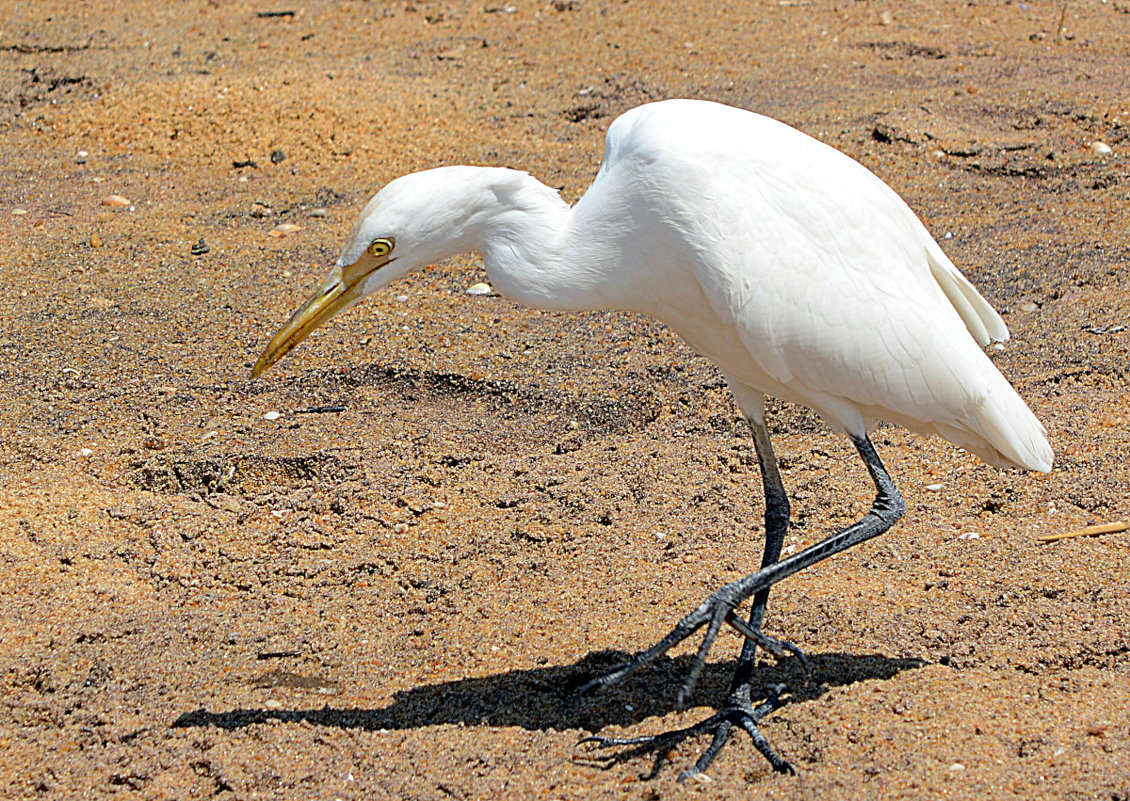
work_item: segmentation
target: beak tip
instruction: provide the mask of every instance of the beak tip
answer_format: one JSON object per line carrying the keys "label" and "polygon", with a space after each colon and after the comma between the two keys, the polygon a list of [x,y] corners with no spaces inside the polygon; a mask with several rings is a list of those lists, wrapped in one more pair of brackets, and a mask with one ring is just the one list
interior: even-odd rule
{"label": "beak tip", "polygon": [[269,365],[261,356],[252,368],[250,376],[251,380],[259,378]]}
{"label": "beak tip", "polygon": [[362,286],[357,280],[348,286],[343,284],[340,268],[335,268],[319,290],[314,294],[292,315],[290,319],[274,336],[259,356],[251,371],[250,380],[257,379],[268,369],[282,359],[317,328],[360,296]]}

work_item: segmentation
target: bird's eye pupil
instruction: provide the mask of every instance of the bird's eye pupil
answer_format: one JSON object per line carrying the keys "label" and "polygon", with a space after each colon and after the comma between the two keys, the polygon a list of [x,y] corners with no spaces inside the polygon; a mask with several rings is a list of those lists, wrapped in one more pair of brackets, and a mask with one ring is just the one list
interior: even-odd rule
{"label": "bird's eye pupil", "polygon": [[373,242],[370,246],[370,251],[373,256],[379,257],[384,256],[391,252],[392,248],[392,244],[390,240],[380,239]]}

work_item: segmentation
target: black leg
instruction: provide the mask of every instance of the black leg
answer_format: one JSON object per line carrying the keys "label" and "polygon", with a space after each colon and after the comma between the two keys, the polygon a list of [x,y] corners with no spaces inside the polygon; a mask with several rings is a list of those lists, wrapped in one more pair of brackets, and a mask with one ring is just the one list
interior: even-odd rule
{"label": "black leg", "polygon": [[[778,561],[787,531],[790,515],[790,504],[780,474],[778,465],[766,425],[753,419],[749,419],[763,482],[765,509],[765,541],[761,569],[769,567]],[[755,664],[756,649],[759,644],[779,656],[788,651],[798,656],[807,670],[807,659],[801,651],[791,644],[763,636],[763,641],[746,637],[731,685],[731,693],[750,681]],[[771,587],[766,587],[755,593],[749,618],[749,627],[760,634]]]}
{"label": "black leg", "polygon": [[[858,522],[782,561],[777,561],[787,526],[788,504],[764,426],[755,426],[754,434],[766,489],[766,545],[762,570],[722,587],[682,620],[660,642],[616,670],[581,687],[580,695],[606,688],[639,671],[706,624],[707,633],[679,697],[680,706],[690,695],[722,623],[729,623],[747,638],[732,685],[730,702],[739,701],[738,709],[725,709],[696,726],[656,737],[619,740],[598,737],[586,738],[602,747],[622,744],[667,743],[694,733],[711,730],[715,733],[714,741],[690,774],[703,771],[723,745],[734,723],[740,723],[753,737],[756,746],[779,772],[792,772],[791,766],[775,754],[756,729],[757,722],[780,704],[775,690],[757,710],[751,709],[748,695],[757,644],[771,648],[774,642],[760,633],[760,625],[771,586],[803,569],[886,531],[903,515],[906,505],[867,436],[852,439],[876,486],[877,494],[869,512]],[[734,608],[753,595],[754,601],[749,625],[735,614]],[[800,651],[781,642],[785,650]]]}
{"label": "black leg", "polygon": [[[696,731],[713,731],[712,743],[692,768],[684,772],[683,778],[700,774],[707,770],[737,727],[745,729],[758,749],[777,772],[795,774],[793,767],[776,753],[757,728],[761,720],[781,705],[780,695],[785,685],[770,686],[767,700],[755,708],[753,704],[753,679],[758,645],[780,657],[787,651],[797,654],[807,671],[807,657],[792,644],[768,637],[761,630],[771,587],[765,587],[754,594],[748,627],[756,636],[746,636],[731,683],[729,694],[718,713],[696,727]],[[749,419],[762,477],[765,503],[765,542],[761,568],[765,568],[777,563],[787,532],[790,514],[790,506],[765,422]]]}

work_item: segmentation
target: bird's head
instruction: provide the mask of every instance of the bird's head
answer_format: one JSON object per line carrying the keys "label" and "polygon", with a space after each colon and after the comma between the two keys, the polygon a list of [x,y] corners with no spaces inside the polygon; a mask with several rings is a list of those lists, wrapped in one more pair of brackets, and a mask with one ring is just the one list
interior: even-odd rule
{"label": "bird's head", "polygon": [[487,214],[499,208],[499,192],[525,174],[497,168],[465,167],[444,167],[406,175],[389,183],[369,201],[355,224],[340,257],[320,286],[269,342],[252,369],[253,379],[282,358],[315,330],[338,313],[413,270],[478,246]]}

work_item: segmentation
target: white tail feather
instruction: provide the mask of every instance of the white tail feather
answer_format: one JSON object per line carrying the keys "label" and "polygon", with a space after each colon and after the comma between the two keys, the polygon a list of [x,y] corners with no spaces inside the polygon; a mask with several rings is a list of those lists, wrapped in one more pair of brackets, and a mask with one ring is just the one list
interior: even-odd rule
{"label": "white tail feather", "polygon": [[931,273],[959,314],[974,338],[982,347],[991,341],[1006,341],[1009,337],[1007,327],[1001,317],[945,255],[932,240],[927,250]]}
{"label": "white tail feather", "polygon": [[1050,472],[1053,462],[1053,452],[1044,427],[1008,382],[1001,375],[999,382],[987,395],[979,409],[971,416],[954,424],[935,423],[934,428],[939,435],[975,454],[988,463],[998,467],[1013,467],[1042,472]]}

